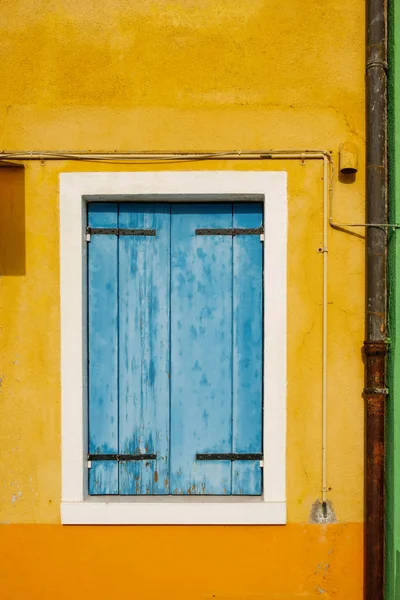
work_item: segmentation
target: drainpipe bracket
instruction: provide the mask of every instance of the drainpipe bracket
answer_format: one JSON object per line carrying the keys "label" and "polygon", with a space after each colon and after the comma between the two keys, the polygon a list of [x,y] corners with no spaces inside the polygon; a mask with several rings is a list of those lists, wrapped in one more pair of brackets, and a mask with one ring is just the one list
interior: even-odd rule
{"label": "drainpipe bracket", "polygon": [[363,390],[363,394],[364,396],[387,395],[389,391],[388,388],[364,388]]}

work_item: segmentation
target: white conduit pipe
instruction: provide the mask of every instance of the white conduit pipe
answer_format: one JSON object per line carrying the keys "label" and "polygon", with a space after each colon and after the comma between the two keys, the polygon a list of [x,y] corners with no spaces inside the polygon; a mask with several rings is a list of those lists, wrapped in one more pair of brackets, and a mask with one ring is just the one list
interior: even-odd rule
{"label": "white conduit pipe", "polygon": [[248,151],[234,150],[215,152],[211,151],[197,152],[167,151],[169,152],[137,151],[116,152],[104,151],[62,151],[58,150],[52,151],[48,150],[22,151],[10,151],[4,150],[0,151],[0,159],[29,160],[62,160],[67,159],[76,160],[87,160],[91,158],[96,160],[111,159],[125,159],[142,162],[147,159],[158,160],[173,160],[177,158],[189,160],[197,160],[217,159],[226,157],[243,159],[254,158],[264,159],[273,158],[303,158],[313,158],[322,159],[324,155],[331,160],[331,153],[326,150],[317,149],[276,150],[254,150]]}
{"label": "white conduit pipe", "polygon": [[328,325],[327,311],[328,307],[328,225],[337,226],[332,220],[333,180],[333,163],[331,151],[323,150],[295,150],[228,151],[214,152],[99,152],[83,151],[42,151],[0,152],[0,162],[8,160],[20,161],[39,160],[43,163],[47,160],[72,160],[90,162],[116,163],[123,160],[123,164],[141,164],[185,162],[205,160],[237,159],[246,160],[286,160],[299,159],[303,162],[307,160],[323,160],[323,247],[319,249],[323,257],[322,321],[322,386],[321,390],[322,400],[322,447],[321,464],[322,478],[321,487],[323,507],[326,509],[328,487],[327,482],[327,347]]}
{"label": "white conduit pipe", "polygon": [[329,193],[329,169],[330,163],[328,158],[324,155],[323,162],[323,246],[322,250],[323,256],[323,290],[322,313],[322,411],[322,495],[323,507],[326,511],[327,491],[328,491],[327,484],[327,347],[328,325],[327,313],[328,305],[328,215]]}

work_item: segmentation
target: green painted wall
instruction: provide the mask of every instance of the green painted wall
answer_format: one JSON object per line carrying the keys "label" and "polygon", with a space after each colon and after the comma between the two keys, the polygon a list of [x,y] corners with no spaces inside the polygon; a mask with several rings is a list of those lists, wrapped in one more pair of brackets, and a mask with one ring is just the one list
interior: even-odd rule
{"label": "green painted wall", "polygon": [[[387,454],[386,477],[387,500],[386,545],[386,590],[387,600],[400,600],[400,432],[400,264],[400,230],[389,231],[389,333],[391,341],[389,355],[389,392],[387,408]],[[389,222],[400,222],[400,59],[400,1],[392,0],[389,4],[389,118],[388,128],[389,144]]]}

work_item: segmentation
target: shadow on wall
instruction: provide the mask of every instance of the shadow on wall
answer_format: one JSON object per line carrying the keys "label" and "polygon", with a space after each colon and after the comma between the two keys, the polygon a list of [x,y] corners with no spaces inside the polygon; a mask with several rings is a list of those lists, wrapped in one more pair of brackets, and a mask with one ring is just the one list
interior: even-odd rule
{"label": "shadow on wall", "polygon": [[345,184],[353,184],[356,180],[356,174],[354,173],[349,173],[351,174],[346,173],[344,174],[340,172],[338,178],[340,183]]}
{"label": "shadow on wall", "polygon": [[25,275],[26,269],[25,242],[25,169],[21,167],[0,167],[0,276],[12,276]]}

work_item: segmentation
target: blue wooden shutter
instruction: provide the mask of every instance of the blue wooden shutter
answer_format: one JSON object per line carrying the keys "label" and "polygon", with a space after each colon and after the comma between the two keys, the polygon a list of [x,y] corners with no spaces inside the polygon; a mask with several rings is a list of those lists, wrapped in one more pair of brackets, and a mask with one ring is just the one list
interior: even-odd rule
{"label": "blue wooden shutter", "polygon": [[[168,205],[146,204],[89,204],[88,225],[93,229],[88,250],[89,349],[89,454],[94,455],[89,473],[89,494],[165,494],[169,492],[169,385],[170,369],[169,316],[170,209]],[[127,229],[155,229],[155,236],[124,235]],[[142,454],[155,455],[156,459],[140,460],[126,460]],[[118,232],[102,234],[95,233],[98,228],[118,228]],[[113,460],[95,460],[98,454],[108,455]]]}
{"label": "blue wooden shutter", "polygon": [[201,204],[172,206],[171,219],[171,456],[171,493],[176,494],[207,494],[218,495],[241,494],[256,495],[261,493],[261,473],[260,460],[240,461],[218,460],[196,461],[197,453],[262,453],[262,246],[259,235],[196,235],[196,229],[259,228],[262,223],[262,205]]}

